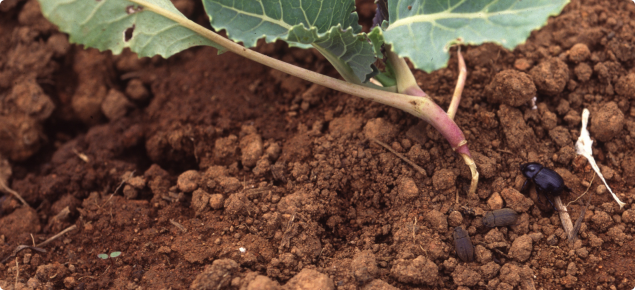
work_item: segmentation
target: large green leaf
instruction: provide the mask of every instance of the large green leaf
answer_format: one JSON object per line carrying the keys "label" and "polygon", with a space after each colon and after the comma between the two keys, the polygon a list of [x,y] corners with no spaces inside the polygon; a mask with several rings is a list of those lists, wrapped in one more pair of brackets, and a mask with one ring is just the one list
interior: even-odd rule
{"label": "large green leaf", "polygon": [[[291,45],[306,48],[315,45],[322,52],[330,53],[334,58],[327,57],[346,79],[348,69],[360,80],[364,80],[368,74],[372,73],[371,65],[375,60],[372,46],[361,31],[361,27],[358,23],[357,13],[351,12],[355,9],[353,0],[312,0],[308,1],[296,0],[202,0],[210,19],[211,26],[218,30],[226,30],[229,38],[237,42],[241,42],[247,47],[252,47],[256,45],[258,39],[263,38],[269,43],[279,39],[286,41]],[[338,64],[333,62],[343,62]]]}
{"label": "large green leaf", "polygon": [[529,35],[531,31],[544,25],[550,15],[558,14],[569,0],[393,0],[388,2],[389,18],[389,26],[384,33],[385,42],[392,45],[392,49],[400,56],[409,58],[417,68],[430,72],[446,66],[449,57],[447,52],[451,43],[478,44],[486,42],[496,42],[509,49],[513,49],[517,45],[523,43]]}
{"label": "large green leaf", "polygon": [[169,0],[39,0],[43,14],[63,32],[69,33],[71,42],[96,48],[102,51],[111,50],[116,54],[120,53],[127,46],[141,57],[148,56],[160,55],[166,58],[192,46],[207,45],[216,47],[220,52],[224,50],[221,46],[205,38],[187,26],[192,27],[191,22],[173,6]]}
{"label": "large green leaf", "polygon": [[361,27],[358,23],[357,13],[351,13],[355,9],[353,0],[267,0],[203,0],[203,4],[209,16],[212,27],[218,30],[226,29],[230,38],[235,41],[242,42],[247,47],[254,47],[258,39],[265,37],[267,42],[272,42],[278,39],[287,40],[288,33],[294,26],[301,24],[307,28],[316,28],[318,33],[322,34],[328,31],[333,27],[339,25],[345,29],[351,27],[355,33],[361,32]]}

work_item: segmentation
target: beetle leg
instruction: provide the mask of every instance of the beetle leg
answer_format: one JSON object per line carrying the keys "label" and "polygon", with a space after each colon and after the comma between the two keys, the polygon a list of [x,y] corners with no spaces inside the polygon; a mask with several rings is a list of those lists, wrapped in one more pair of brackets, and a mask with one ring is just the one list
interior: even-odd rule
{"label": "beetle leg", "polygon": [[521,188],[520,192],[524,194],[526,194],[527,190],[527,186],[530,180],[531,179],[526,179]]}
{"label": "beetle leg", "polygon": [[[544,212],[551,213],[553,209],[555,209],[554,203],[551,201],[550,196],[545,194],[541,191],[536,191],[537,197],[537,201],[535,201],[535,205],[538,206],[539,209]],[[550,204],[551,206],[548,205]]]}
{"label": "beetle leg", "polygon": [[551,204],[555,212],[560,212],[552,201],[551,198],[547,197],[548,202]]}

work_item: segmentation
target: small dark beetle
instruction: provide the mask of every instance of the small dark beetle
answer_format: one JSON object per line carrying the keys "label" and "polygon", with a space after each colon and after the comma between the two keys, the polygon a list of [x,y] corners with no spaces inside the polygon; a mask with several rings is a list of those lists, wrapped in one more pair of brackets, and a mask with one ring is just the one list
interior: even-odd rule
{"label": "small dark beetle", "polygon": [[553,197],[561,195],[564,190],[569,192],[572,190],[566,186],[565,186],[563,178],[556,172],[538,163],[528,163],[521,165],[520,169],[524,176],[528,178],[523,185],[521,189],[521,193],[525,191],[530,179],[535,186],[537,192],[546,196],[552,204],[551,199]]}
{"label": "small dark beetle", "polygon": [[528,181],[531,180],[536,187],[537,191],[544,194],[548,194],[554,196],[559,196],[562,192],[564,190],[570,191],[570,189],[565,186],[563,178],[556,172],[537,163],[529,163],[521,165],[520,169],[524,176],[525,176],[529,179],[523,184],[523,190],[526,186]]}
{"label": "small dark beetle", "polygon": [[505,208],[496,210],[486,213],[483,219],[483,224],[488,227],[494,227],[514,225],[518,218],[518,214],[513,210],[509,208]]}
{"label": "small dark beetle", "polygon": [[474,252],[474,248],[470,238],[467,232],[460,226],[457,226],[454,231],[454,237],[455,247],[457,255],[462,261],[469,262],[473,261]]}

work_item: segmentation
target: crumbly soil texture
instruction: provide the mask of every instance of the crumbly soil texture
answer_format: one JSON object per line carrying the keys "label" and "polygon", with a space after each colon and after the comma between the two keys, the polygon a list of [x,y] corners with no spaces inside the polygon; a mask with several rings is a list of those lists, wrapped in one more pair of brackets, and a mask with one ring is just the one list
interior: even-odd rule
{"label": "crumbly soil texture", "polygon": [[[467,139],[481,175],[476,194],[468,194],[471,173],[438,132],[408,113],[317,86],[229,53],[218,55],[216,49],[196,46],[166,60],[158,57],[140,59],[128,50],[119,56],[75,45],[42,16],[36,0],[4,0],[0,10],[0,182],[22,195],[28,207],[1,188],[0,212],[0,289],[21,289],[632,289],[635,285],[635,155],[635,20],[635,5],[632,1],[574,0],[513,52],[494,44],[462,47],[469,73],[456,119]],[[538,162],[557,171],[572,190],[561,195],[574,223],[587,205],[576,242],[569,243],[558,215],[545,197],[532,191],[520,193],[526,179],[518,167],[526,162]],[[290,63],[336,77],[336,71],[315,51],[290,48],[284,43],[261,43],[255,50]],[[441,107],[448,108],[458,74],[455,48],[448,67],[429,74],[415,72],[418,83]],[[574,146],[581,130],[582,109],[590,110],[589,131],[594,141],[593,152],[607,183],[626,205],[621,210],[585,158],[577,155]],[[487,211],[510,207],[520,215],[514,225],[490,228],[482,224]],[[173,1],[189,18],[208,26],[201,4],[192,0]],[[473,243],[473,261],[465,262],[465,239],[455,243],[454,231],[461,226]],[[372,1],[357,1],[360,18],[367,30],[375,9]],[[424,170],[416,169],[373,140],[380,140]],[[71,230],[46,245],[39,244],[71,226]],[[98,255],[120,251],[118,258],[100,259]]]}

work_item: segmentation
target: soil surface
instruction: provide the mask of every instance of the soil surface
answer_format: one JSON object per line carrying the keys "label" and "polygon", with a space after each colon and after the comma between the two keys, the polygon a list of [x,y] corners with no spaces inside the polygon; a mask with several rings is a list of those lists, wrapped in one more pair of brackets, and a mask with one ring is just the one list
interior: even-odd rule
{"label": "soil surface", "polygon": [[[218,55],[212,47],[191,48],[167,60],[156,57],[140,59],[128,51],[118,56],[69,44],[68,38],[43,18],[36,0],[4,0],[0,8],[0,181],[23,196],[29,207],[7,193],[0,200],[0,288],[4,289],[552,289],[632,289],[635,285],[635,156],[635,36],[635,5],[631,1],[575,0],[512,52],[492,44],[462,48],[469,72],[456,122],[462,128],[482,175],[476,195],[469,195],[469,170],[436,131],[416,118],[398,110],[313,85],[229,53]],[[568,207],[574,222],[589,199],[577,242],[569,244],[557,214],[543,196],[519,193],[526,179],[518,168],[526,162],[538,162],[560,174],[572,191],[561,195],[566,205],[588,190],[588,194]],[[287,62],[336,77],[336,71],[316,51],[288,48],[285,43],[260,44],[256,50]],[[448,67],[430,74],[415,72],[419,84],[441,107],[448,108],[458,74],[455,49]],[[610,187],[627,205],[621,210],[584,158],[576,155],[574,144],[580,134],[582,109],[589,108],[593,153]],[[482,223],[487,211],[509,207],[520,214],[515,225],[489,228]],[[207,26],[200,2],[175,0],[177,7],[191,18]],[[465,241],[454,242],[457,227],[465,229],[474,247],[473,261],[465,263]],[[358,12],[366,30],[370,27],[374,3],[358,0]],[[35,246],[70,226],[77,227],[51,243],[13,253],[19,245]],[[371,139],[377,138],[425,169],[417,170]],[[120,257],[103,260],[97,254],[121,251]]]}

